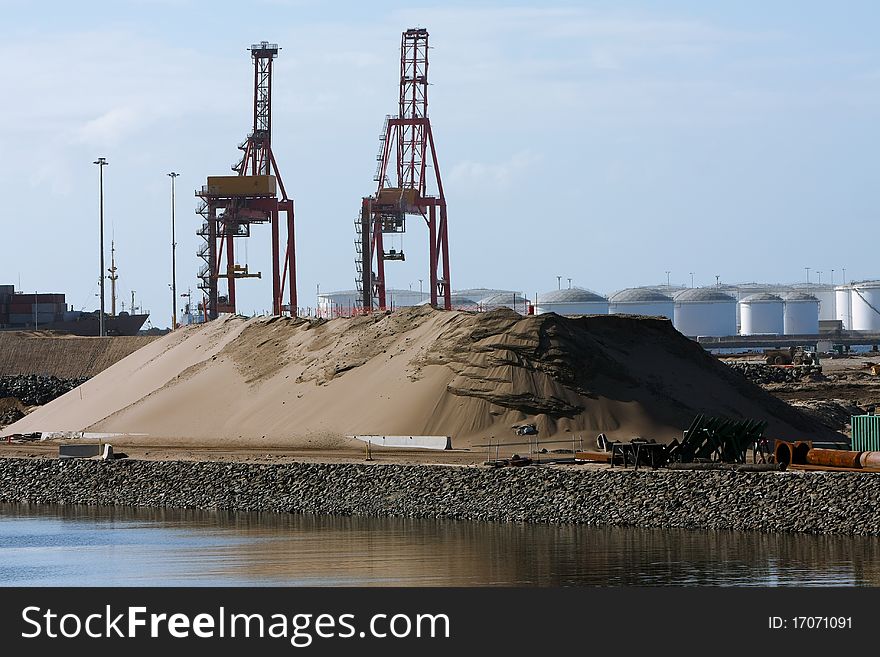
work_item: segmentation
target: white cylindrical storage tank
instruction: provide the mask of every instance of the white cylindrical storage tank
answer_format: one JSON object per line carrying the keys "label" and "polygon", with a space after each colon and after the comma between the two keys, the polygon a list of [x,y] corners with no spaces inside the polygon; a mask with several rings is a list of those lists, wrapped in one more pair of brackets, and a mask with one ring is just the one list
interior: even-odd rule
{"label": "white cylindrical storage tank", "polygon": [[757,293],[745,297],[739,302],[740,310],[740,335],[781,335],[784,329],[783,312],[784,305],[783,301],[779,296],[768,293]]}
{"label": "white cylindrical storage tank", "polygon": [[629,314],[650,316],[665,317],[671,320],[674,316],[674,302],[671,297],[654,288],[628,288],[612,294],[609,298],[609,313],[616,314]]}
{"label": "white cylindrical storage tank", "polygon": [[691,288],[681,292],[674,297],[674,324],[677,330],[688,337],[711,336],[715,337],[735,335],[736,331],[736,302],[735,298],[714,288]]}
{"label": "white cylindrical storage tank", "polygon": [[819,300],[814,296],[801,292],[792,292],[783,296],[784,306],[784,335],[817,335],[819,331]]}
{"label": "white cylindrical storage tank", "polygon": [[604,297],[591,291],[581,288],[574,287],[550,291],[537,296],[535,307],[535,314],[542,314],[552,312],[562,315],[608,314],[609,301]]}
{"label": "white cylindrical storage tank", "polygon": [[480,311],[489,311],[504,307],[512,309],[519,313],[524,315],[528,314],[528,310],[531,303],[527,298],[515,293],[497,293],[489,296],[480,300],[477,305]]}
{"label": "white cylindrical storage tank", "polygon": [[736,310],[736,319],[737,333],[741,333],[742,320],[741,319],[741,305],[738,303],[745,298],[754,294],[769,293],[778,295],[780,292],[778,285],[766,283],[754,283],[726,284],[719,285],[715,289],[734,297],[737,301]]}
{"label": "white cylindrical storage tank", "polygon": [[792,286],[792,290],[814,296],[819,302],[819,320],[833,320],[837,319],[836,308],[836,295],[834,286],[829,284],[807,283],[801,283]]}
{"label": "white cylindrical storage tank", "polygon": [[[451,304],[453,310],[474,311],[479,310],[479,302],[476,301],[462,295],[452,294],[450,298]],[[426,299],[417,305],[423,306],[430,304],[430,299]]]}
{"label": "white cylindrical storage tank", "polygon": [[852,326],[851,297],[851,287],[848,285],[839,285],[835,287],[836,319],[842,322],[842,325],[845,330],[851,330]]}
{"label": "white cylindrical storage tank", "polygon": [[880,332],[880,281],[863,281],[851,283],[851,309],[852,325],[851,330],[860,331]]}

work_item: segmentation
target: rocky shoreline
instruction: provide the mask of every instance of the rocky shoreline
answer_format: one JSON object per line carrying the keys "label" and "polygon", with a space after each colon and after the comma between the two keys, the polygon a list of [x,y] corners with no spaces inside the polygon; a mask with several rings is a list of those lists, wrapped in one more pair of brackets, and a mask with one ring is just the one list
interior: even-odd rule
{"label": "rocky shoreline", "polygon": [[877,502],[880,498],[880,474],[833,472],[640,471],[552,467],[498,468],[406,465],[296,463],[271,465],[196,461],[146,461],[127,459],[108,461],[4,458],[0,460],[0,502],[210,509],[270,512],[455,519],[473,521],[556,523],[750,531],[880,535]]}
{"label": "rocky shoreline", "polygon": [[61,379],[55,376],[35,375],[0,376],[0,398],[14,397],[29,406],[44,405],[70,391],[87,381],[89,377],[83,377],[68,379]]}

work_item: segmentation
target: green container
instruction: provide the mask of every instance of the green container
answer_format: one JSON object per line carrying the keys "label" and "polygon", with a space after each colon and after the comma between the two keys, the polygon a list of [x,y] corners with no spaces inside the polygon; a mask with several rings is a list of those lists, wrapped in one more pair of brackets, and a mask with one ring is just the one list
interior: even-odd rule
{"label": "green container", "polygon": [[876,415],[858,415],[851,418],[852,438],[851,449],[855,451],[880,451],[880,416]]}

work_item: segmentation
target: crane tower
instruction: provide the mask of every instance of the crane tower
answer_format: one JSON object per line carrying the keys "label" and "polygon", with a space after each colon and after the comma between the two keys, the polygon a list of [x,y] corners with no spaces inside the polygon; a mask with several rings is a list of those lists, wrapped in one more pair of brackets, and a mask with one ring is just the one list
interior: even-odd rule
{"label": "crane tower", "polygon": [[[252,225],[269,223],[271,231],[272,265],[272,313],[278,316],[287,310],[293,317],[297,312],[293,200],[288,197],[271,147],[271,128],[272,64],[279,51],[278,45],[263,41],[249,48],[254,67],[253,129],[238,147],[244,154],[232,167],[234,176],[208,176],[206,185],[195,193],[201,200],[197,212],[205,219],[197,232],[205,241],[196,254],[206,262],[199,271],[200,287],[206,296],[208,319],[215,319],[220,312],[236,313],[236,280],[246,278],[261,278],[261,272],[252,273],[235,262],[235,240],[250,237]],[[286,248],[283,258],[280,250],[280,225],[283,212],[286,225]],[[289,305],[283,305],[284,289],[289,276]],[[226,279],[226,296],[220,294],[219,280]]]}
{"label": "crane tower", "polygon": [[[397,115],[386,117],[380,140],[377,169],[374,179],[378,184],[376,194],[363,198],[359,215],[356,221],[356,281],[364,312],[386,308],[385,262],[405,260],[403,250],[385,249],[384,236],[405,233],[407,215],[421,217],[427,225],[429,234],[429,273],[431,305],[451,309],[450,273],[447,228],[447,210],[428,110],[428,31],[414,27],[403,32],[401,42],[399,103]],[[428,194],[428,178],[434,178],[432,193]],[[430,177],[427,168],[434,170]]]}

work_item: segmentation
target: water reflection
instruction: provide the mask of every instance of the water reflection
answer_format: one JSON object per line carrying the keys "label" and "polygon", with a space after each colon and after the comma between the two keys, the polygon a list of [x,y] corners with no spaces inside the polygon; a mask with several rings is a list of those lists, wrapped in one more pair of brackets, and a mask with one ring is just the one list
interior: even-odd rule
{"label": "water reflection", "polygon": [[563,525],[501,524],[409,519],[214,512],[185,510],[26,505],[0,505],[0,584],[7,586],[54,585],[294,585],[341,586],[475,586],[498,585],[553,586],[631,585],[736,586],[763,585],[880,586],[880,538],[669,530]]}

